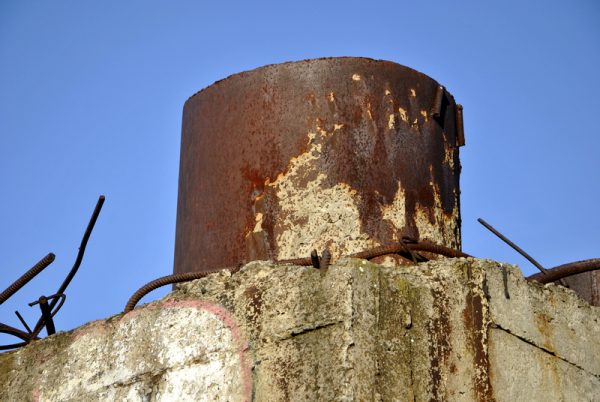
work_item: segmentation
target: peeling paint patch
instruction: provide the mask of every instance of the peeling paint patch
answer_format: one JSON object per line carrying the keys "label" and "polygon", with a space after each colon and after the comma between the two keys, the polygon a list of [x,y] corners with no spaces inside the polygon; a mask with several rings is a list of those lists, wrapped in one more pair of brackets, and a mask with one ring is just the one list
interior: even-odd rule
{"label": "peeling paint patch", "polygon": [[410,89],[410,93],[412,97],[416,97],[416,93],[414,89]]}
{"label": "peeling paint patch", "polygon": [[455,151],[453,147],[449,146],[449,145],[446,141],[444,144],[444,164],[448,165],[453,171],[455,166],[454,159],[454,155]]}
{"label": "peeling paint patch", "polygon": [[385,91],[385,95],[391,95],[391,92],[390,91],[386,89]]}
{"label": "peeling paint patch", "polygon": [[408,118],[407,111],[404,109],[400,107],[398,110],[401,118],[403,121],[408,122]]}
{"label": "peeling paint patch", "polygon": [[[395,195],[392,203],[388,205],[384,205],[381,210],[382,214],[382,219],[391,222],[394,227],[398,228],[402,228],[406,226],[406,219],[405,192],[400,182],[398,185],[398,189]],[[393,236],[397,241],[396,236],[394,232]]]}
{"label": "peeling paint patch", "polygon": [[[307,151],[292,160],[286,173],[278,176],[277,180],[268,185],[274,189],[277,196],[282,219],[276,223],[275,230],[278,247],[277,259],[284,259],[307,255],[315,248],[319,250],[329,247],[334,259],[340,256],[361,250],[374,245],[373,241],[360,229],[360,216],[356,200],[357,192],[344,183],[338,183],[329,189],[324,186],[327,176],[320,171],[316,162],[321,156],[321,144],[313,143]],[[333,239],[341,239],[344,241],[329,242]],[[307,179],[313,177],[312,181]]]}
{"label": "peeling paint patch", "polygon": [[436,187],[434,190],[434,205],[430,208],[426,208],[418,204],[415,210],[415,223],[419,232],[420,240],[429,240],[438,244],[446,244],[453,248],[458,248],[459,246],[456,233],[459,233],[458,224],[458,219],[459,213],[458,208],[455,204],[451,214],[445,214],[441,201],[439,188],[432,183]]}
{"label": "peeling paint patch", "polygon": [[372,106],[370,102],[368,102],[367,105],[367,114],[370,120],[373,120],[372,111]]}
{"label": "peeling paint patch", "polygon": [[390,114],[389,116],[388,123],[388,127],[390,130],[395,128],[395,116],[394,114]]}
{"label": "peeling paint patch", "polygon": [[429,121],[428,120],[428,114],[425,110],[421,110],[420,113],[423,117],[425,122]]}
{"label": "peeling paint patch", "polygon": [[361,79],[360,75],[358,74],[353,74],[352,79],[355,81],[360,81]]}
{"label": "peeling paint patch", "polygon": [[255,233],[260,232],[262,231],[263,213],[259,212],[258,212],[255,217],[256,223],[253,232]]}
{"label": "peeling paint patch", "polygon": [[328,96],[328,98],[330,102],[334,102],[335,100],[335,96],[333,92],[330,92]]}

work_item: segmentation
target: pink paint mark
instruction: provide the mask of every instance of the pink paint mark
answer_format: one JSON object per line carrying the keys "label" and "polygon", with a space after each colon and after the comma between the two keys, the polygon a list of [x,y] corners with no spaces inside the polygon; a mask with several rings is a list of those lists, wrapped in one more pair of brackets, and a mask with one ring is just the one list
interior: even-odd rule
{"label": "pink paint mark", "polygon": [[32,390],[32,396],[31,400],[34,402],[39,402],[40,400],[40,395],[39,386],[38,386]]}
{"label": "pink paint mark", "polygon": [[102,335],[106,333],[106,328],[105,321],[101,320],[97,320],[75,330],[73,334],[73,342],[77,341],[82,337],[90,333],[97,335]]}
{"label": "pink paint mark", "polygon": [[159,306],[157,302],[153,302],[151,303],[140,306],[129,312],[123,315],[120,319],[121,322],[126,321],[127,321],[134,318],[140,314],[144,311],[150,309],[155,309]]}
{"label": "pink paint mark", "polygon": [[246,337],[238,326],[234,317],[230,312],[221,305],[201,300],[196,300],[190,299],[177,301],[172,299],[168,299],[161,303],[162,307],[167,308],[193,308],[208,312],[217,317],[229,330],[237,346],[241,367],[245,400],[250,401],[252,398],[253,383],[252,376],[252,363],[248,355],[249,343]]}

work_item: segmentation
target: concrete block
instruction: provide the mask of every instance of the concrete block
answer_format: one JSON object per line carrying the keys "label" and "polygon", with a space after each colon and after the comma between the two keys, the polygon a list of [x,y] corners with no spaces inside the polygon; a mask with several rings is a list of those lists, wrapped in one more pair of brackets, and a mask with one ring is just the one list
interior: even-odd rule
{"label": "concrete block", "polygon": [[556,285],[541,285],[527,282],[516,268],[491,261],[470,259],[447,259],[406,267],[387,267],[362,260],[342,259],[324,272],[310,267],[278,266],[268,262],[251,262],[235,275],[224,272],[181,285],[162,300],[142,306],[125,315],[119,315],[41,340],[17,351],[0,355],[0,401],[182,401],[310,401],[417,401],[600,400],[600,308],[589,306],[571,291]]}

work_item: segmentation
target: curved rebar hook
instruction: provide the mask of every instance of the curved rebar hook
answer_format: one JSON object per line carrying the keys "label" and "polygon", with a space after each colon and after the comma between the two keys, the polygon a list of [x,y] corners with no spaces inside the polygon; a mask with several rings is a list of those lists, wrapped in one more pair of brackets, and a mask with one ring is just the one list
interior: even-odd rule
{"label": "curved rebar hook", "polygon": [[[77,272],[82,261],[89,238],[96,222],[105,200],[105,195],[100,195],[82,239],[76,259],[73,266],[65,279],[55,294],[63,294]],[[41,316],[33,330],[33,336],[35,337],[40,333],[44,326],[42,317]],[[51,310],[53,310],[60,299],[56,298],[49,304]]]}

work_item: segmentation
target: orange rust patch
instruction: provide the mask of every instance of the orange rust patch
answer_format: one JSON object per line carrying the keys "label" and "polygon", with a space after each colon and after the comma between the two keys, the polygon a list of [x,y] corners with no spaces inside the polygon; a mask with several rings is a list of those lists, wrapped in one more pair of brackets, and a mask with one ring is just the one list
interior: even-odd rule
{"label": "orange rust patch", "polygon": [[535,315],[534,319],[539,332],[540,332],[542,339],[542,346],[547,350],[553,353],[556,351],[552,342],[552,330],[550,326],[551,318],[546,315],[542,313],[543,314]]}
{"label": "orange rust patch", "polygon": [[474,384],[474,390],[478,401],[485,402],[494,400],[491,382],[490,381],[490,366],[488,352],[486,347],[488,326],[484,316],[484,306],[481,296],[470,289],[466,296],[466,307],[463,312],[463,320],[466,328],[467,336],[467,340],[473,351],[474,374],[472,379]]}
{"label": "orange rust patch", "polygon": [[429,355],[431,363],[430,371],[431,377],[431,384],[432,400],[436,401],[446,399],[443,390],[442,367],[446,365],[451,350],[451,346],[449,341],[451,334],[451,327],[449,319],[449,313],[446,306],[448,301],[447,297],[441,292],[433,289],[431,291],[433,298],[433,306],[437,316],[431,322],[430,327],[431,341],[429,345]]}

